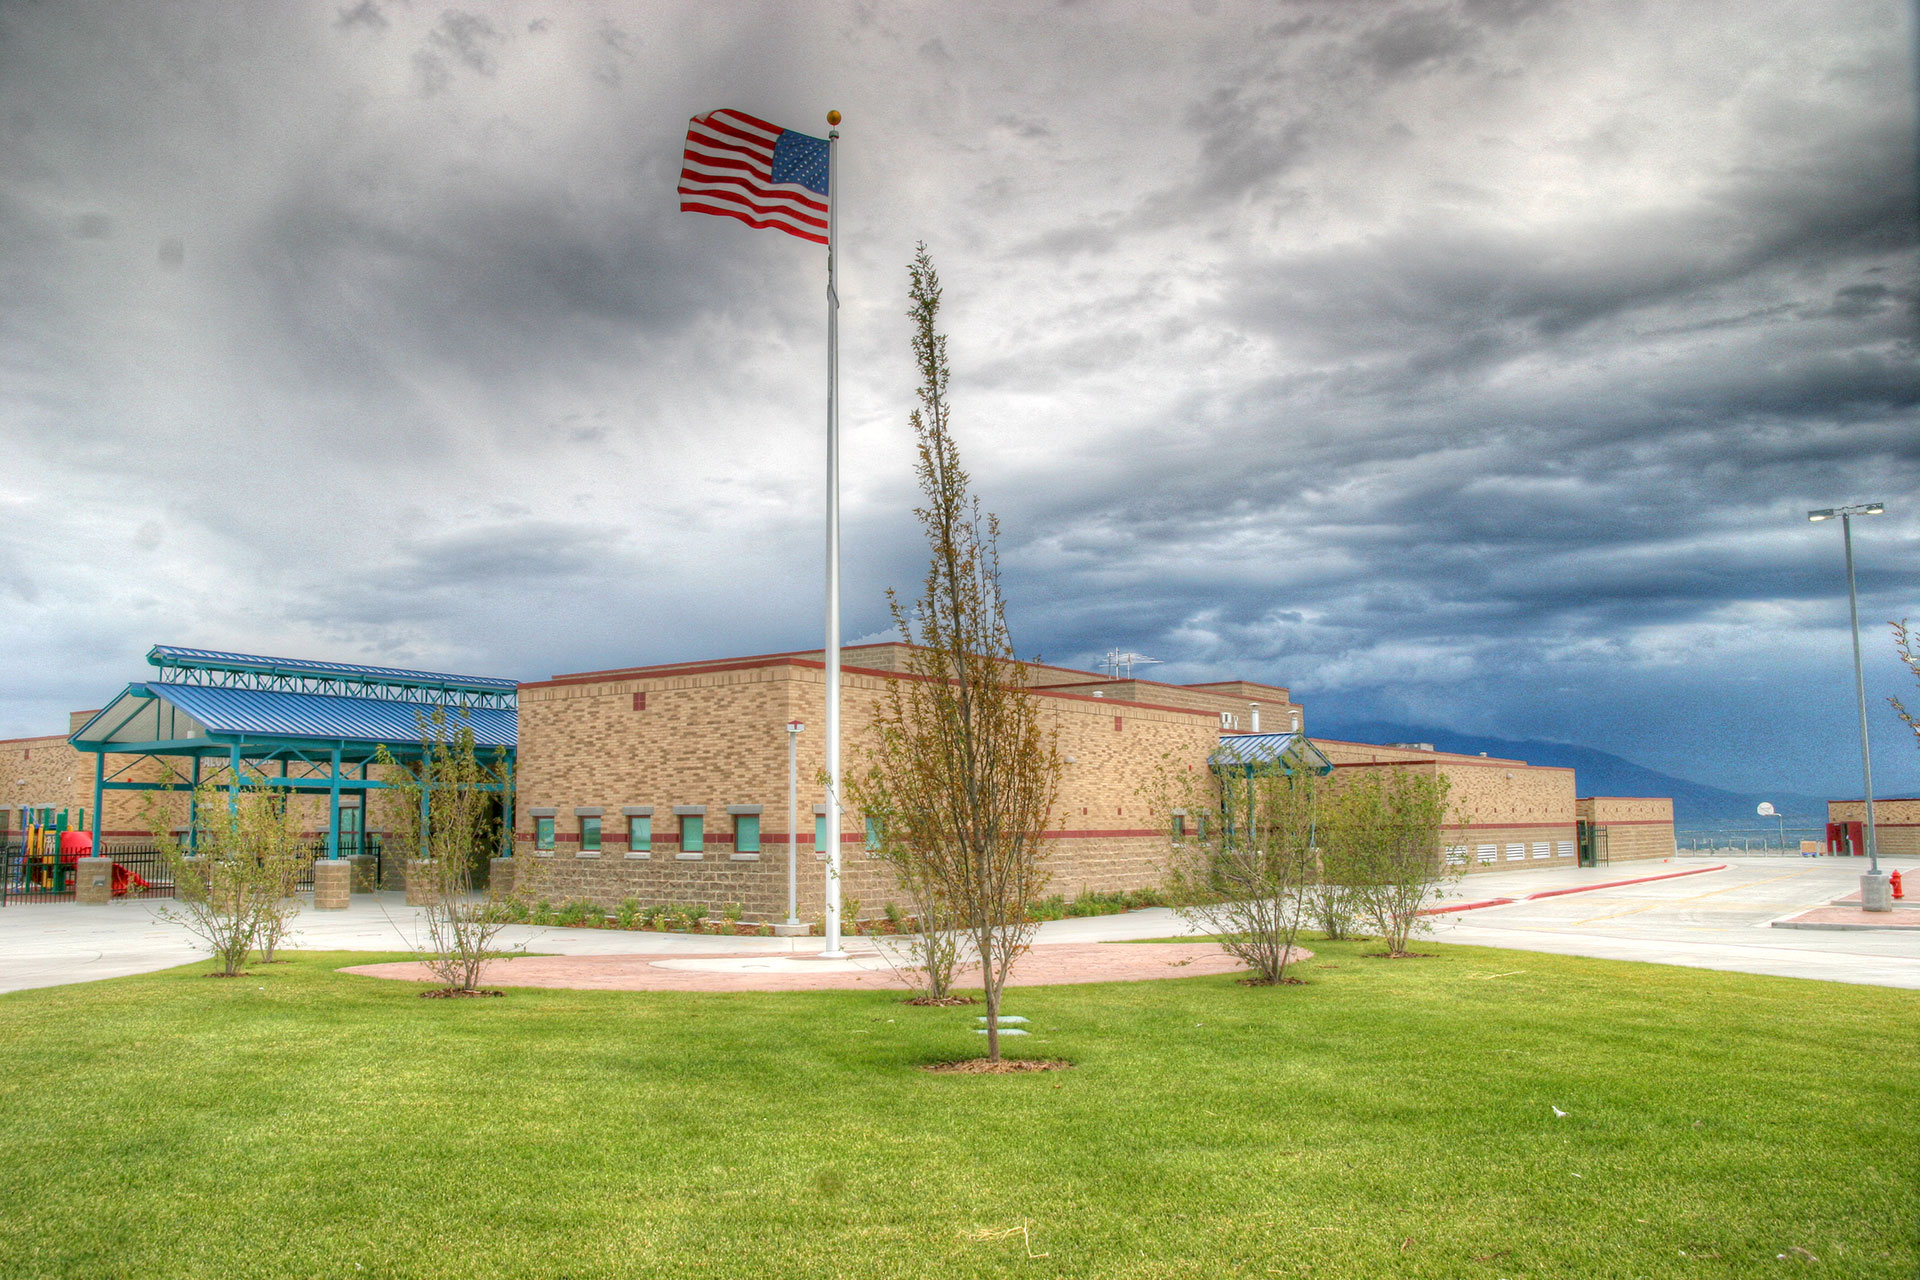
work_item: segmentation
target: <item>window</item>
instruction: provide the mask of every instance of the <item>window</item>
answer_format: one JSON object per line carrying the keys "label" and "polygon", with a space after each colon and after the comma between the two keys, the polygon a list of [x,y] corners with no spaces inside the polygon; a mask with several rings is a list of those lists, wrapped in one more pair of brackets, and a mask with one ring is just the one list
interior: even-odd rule
{"label": "window", "polygon": [[628,815],[628,843],[630,852],[651,852],[651,815]]}
{"label": "window", "polygon": [[865,818],[865,849],[868,854],[876,854],[880,851],[884,840],[884,827],[883,820],[876,817],[870,816]]}
{"label": "window", "polygon": [[1498,846],[1491,844],[1476,845],[1476,859],[1481,864],[1492,864],[1498,860]]}
{"label": "window", "polygon": [[1557,849],[1556,856],[1563,857],[1571,857],[1574,853],[1574,842],[1570,840],[1557,841]]}
{"label": "window", "polygon": [[1182,812],[1175,812],[1171,818],[1171,829],[1170,833],[1173,841],[1177,843],[1186,835],[1186,815]]}
{"label": "window", "polygon": [[827,819],[825,814],[816,814],[814,821],[814,843],[817,857],[826,857],[830,855],[830,844],[827,828]]}
{"label": "window", "polygon": [[1447,846],[1445,850],[1445,861],[1447,866],[1464,866],[1467,859],[1467,846]]}
{"label": "window", "polygon": [[580,816],[580,852],[600,852],[602,845],[602,818],[598,816]]}
{"label": "window", "polygon": [[679,816],[680,847],[682,853],[698,853],[704,851],[704,815],[684,814]]}
{"label": "window", "polygon": [[1507,844],[1506,849],[1506,860],[1524,860],[1526,856],[1526,848],[1524,844]]}
{"label": "window", "polygon": [[761,853],[760,816],[756,814],[739,814],[734,817],[735,853]]}
{"label": "window", "polygon": [[551,852],[555,846],[555,818],[551,816],[542,816],[535,819],[535,847],[537,852]]}
{"label": "window", "polygon": [[1551,843],[1544,841],[1532,843],[1532,857],[1536,859],[1545,859],[1551,857]]}

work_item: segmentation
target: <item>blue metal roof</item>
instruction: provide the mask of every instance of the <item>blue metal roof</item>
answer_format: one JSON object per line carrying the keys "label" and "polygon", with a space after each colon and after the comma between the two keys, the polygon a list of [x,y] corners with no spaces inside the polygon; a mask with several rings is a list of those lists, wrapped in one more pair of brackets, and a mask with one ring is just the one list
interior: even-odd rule
{"label": "blue metal roof", "polygon": [[1288,732],[1228,735],[1221,737],[1219,745],[1209,758],[1209,765],[1214,768],[1296,762],[1303,758],[1315,763],[1317,772],[1331,772],[1332,762],[1302,733]]}
{"label": "blue metal roof", "polygon": [[284,675],[462,688],[492,692],[514,692],[518,683],[512,679],[472,676],[237,653],[161,645],[155,645],[149,652],[148,661],[155,666],[255,672],[270,675]]}
{"label": "blue metal roof", "polygon": [[472,726],[478,748],[513,748],[517,745],[517,714],[513,709],[493,707],[451,708],[429,703],[320,694],[171,683],[146,682],[145,689],[189,714],[215,737],[260,736],[357,741],[404,746],[422,741],[423,723],[436,712],[444,712],[451,727],[463,720]]}

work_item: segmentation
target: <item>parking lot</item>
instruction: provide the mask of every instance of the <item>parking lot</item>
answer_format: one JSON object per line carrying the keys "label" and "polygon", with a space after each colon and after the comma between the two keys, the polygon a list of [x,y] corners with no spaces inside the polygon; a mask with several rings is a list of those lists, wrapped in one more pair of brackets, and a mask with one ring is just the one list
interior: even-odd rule
{"label": "parking lot", "polygon": [[1858,890],[1863,858],[1678,858],[1674,862],[1472,877],[1454,891],[1457,898],[1515,897],[1548,889],[1720,866],[1725,870],[1508,904],[1438,917],[1433,937],[1441,941],[1920,989],[1920,932],[1853,932],[1774,929],[1772,922],[1824,905]]}

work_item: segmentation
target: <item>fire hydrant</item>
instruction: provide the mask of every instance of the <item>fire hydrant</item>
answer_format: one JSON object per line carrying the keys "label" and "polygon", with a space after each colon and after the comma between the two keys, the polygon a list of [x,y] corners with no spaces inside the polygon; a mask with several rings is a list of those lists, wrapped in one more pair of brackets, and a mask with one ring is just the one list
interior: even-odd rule
{"label": "fire hydrant", "polygon": [[1902,877],[1899,870],[1895,869],[1890,872],[1889,879],[1892,899],[1903,899]]}

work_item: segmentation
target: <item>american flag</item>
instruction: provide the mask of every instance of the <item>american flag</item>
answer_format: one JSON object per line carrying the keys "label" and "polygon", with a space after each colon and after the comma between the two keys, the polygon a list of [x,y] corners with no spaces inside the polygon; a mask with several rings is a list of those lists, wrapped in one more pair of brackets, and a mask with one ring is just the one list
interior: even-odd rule
{"label": "american flag", "polygon": [[781,128],[738,111],[723,109],[691,118],[678,190],[681,210],[734,217],[755,228],[779,230],[816,243],[828,244],[828,141]]}

